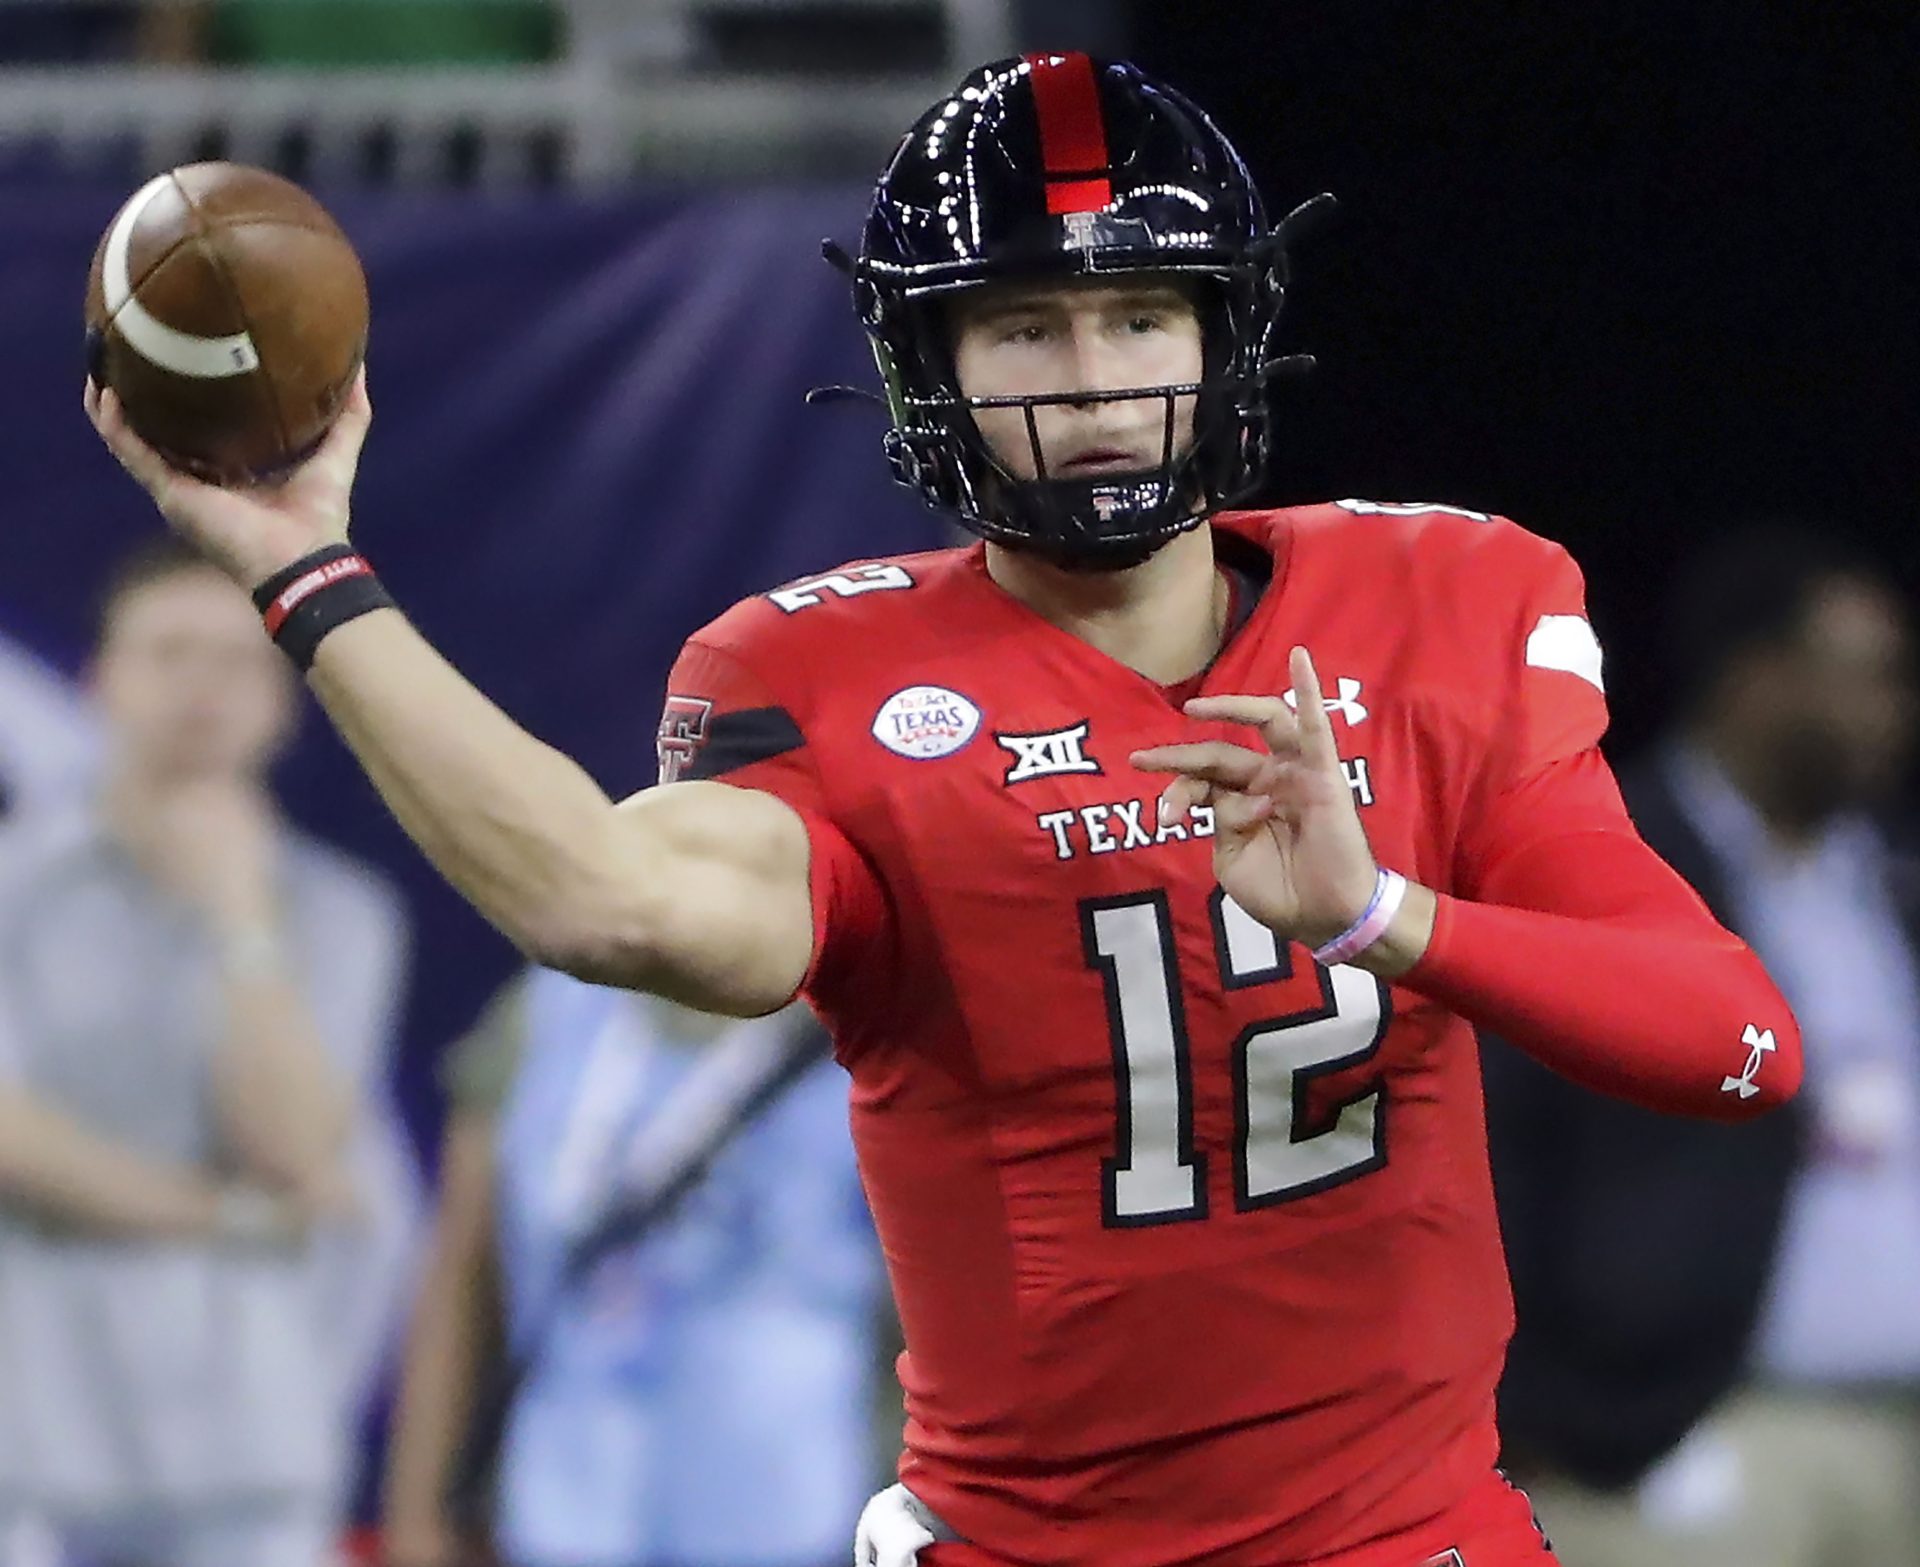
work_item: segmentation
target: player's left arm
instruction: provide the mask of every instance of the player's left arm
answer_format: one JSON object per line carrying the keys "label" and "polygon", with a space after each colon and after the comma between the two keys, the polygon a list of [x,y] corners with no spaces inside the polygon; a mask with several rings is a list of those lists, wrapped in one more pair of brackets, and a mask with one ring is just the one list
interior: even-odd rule
{"label": "player's left arm", "polygon": [[[1219,741],[1158,747],[1135,754],[1136,766],[1178,775],[1162,797],[1164,813],[1211,802],[1216,816],[1215,867],[1222,886],[1254,916],[1288,938],[1323,948],[1359,925],[1383,889],[1401,900],[1382,934],[1350,961],[1448,1007],[1582,1084],[1655,1109],[1722,1119],[1745,1118],[1790,1099],[1801,1079],[1800,1041],[1792,1013],[1751,950],[1717,923],[1690,889],[1637,837],[1595,742],[1605,721],[1596,678],[1588,698],[1567,702],[1565,686],[1522,687],[1519,731],[1498,761],[1504,775],[1479,804],[1463,837],[1459,896],[1408,882],[1400,889],[1377,867],[1345,778],[1311,658],[1295,648],[1291,661],[1298,715],[1275,696],[1220,696],[1188,703],[1189,716],[1252,726],[1266,743],[1260,750]],[[1520,676],[1581,683],[1581,676],[1550,660]]]}
{"label": "player's left arm", "polygon": [[1692,889],[1645,844],[1631,824],[1611,772],[1592,748],[1549,765],[1502,795],[1478,827],[1485,854],[1458,896],[1436,895],[1433,930],[1401,983],[1491,1030],[1576,1082],[1657,1110],[1731,1120],[1758,1114],[1791,1099],[1801,1080],[1800,1038],[1791,1010],[1751,949],[1717,922]]}

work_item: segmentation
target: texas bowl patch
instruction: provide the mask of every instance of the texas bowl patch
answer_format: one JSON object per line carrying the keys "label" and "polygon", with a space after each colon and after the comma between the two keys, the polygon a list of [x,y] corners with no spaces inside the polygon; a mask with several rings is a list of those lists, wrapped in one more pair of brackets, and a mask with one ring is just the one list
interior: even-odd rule
{"label": "texas bowl patch", "polygon": [[963,749],[975,736],[982,720],[979,708],[965,696],[942,687],[921,685],[906,688],[890,696],[881,706],[872,723],[871,733],[883,746],[901,756],[919,760],[941,758]]}

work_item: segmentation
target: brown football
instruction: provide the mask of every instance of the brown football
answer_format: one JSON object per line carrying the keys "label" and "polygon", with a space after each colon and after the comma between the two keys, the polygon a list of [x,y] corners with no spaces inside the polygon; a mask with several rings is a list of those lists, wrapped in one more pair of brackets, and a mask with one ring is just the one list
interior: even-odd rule
{"label": "brown football", "polygon": [[312,452],[335,421],[363,360],[368,324],[368,297],[363,269],[351,245],[327,211],[300,187],[265,170],[211,161],[183,166],[153,178],[130,198],[107,227],[93,259],[86,296],[88,367],[93,380],[116,391],[131,427],[177,467],[221,483],[268,479]]}

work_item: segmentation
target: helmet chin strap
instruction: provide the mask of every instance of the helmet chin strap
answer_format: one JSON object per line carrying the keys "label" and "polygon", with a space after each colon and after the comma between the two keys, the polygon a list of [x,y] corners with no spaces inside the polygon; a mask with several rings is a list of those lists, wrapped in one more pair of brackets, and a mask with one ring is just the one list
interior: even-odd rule
{"label": "helmet chin strap", "polygon": [[1020,496],[1027,514],[1052,520],[1054,527],[1027,536],[980,530],[997,543],[1073,571],[1102,572],[1127,569],[1144,561],[1170,540],[1202,523],[1205,513],[1197,501],[1188,517],[1165,525],[1145,537],[1135,533],[1108,539],[1085,519],[1101,517],[1103,501],[1112,505],[1117,514],[1134,519],[1163,502],[1174,488],[1177,459],[1158,466],[1082,479],[1018,479],[1001,472],[995,481]]}
{"label": "helmet chin strap", "polygon": [[1173,535],[1146,542],[1130,541],[1124,544],[1078,551],[1063,545],[1054,546],[1030,541],[1002,541],[1000,546],[1012,553],[1033,557],[1068,573],[1089,575],[1113,573],[1131,569],[1144,563],[1172,540]]}

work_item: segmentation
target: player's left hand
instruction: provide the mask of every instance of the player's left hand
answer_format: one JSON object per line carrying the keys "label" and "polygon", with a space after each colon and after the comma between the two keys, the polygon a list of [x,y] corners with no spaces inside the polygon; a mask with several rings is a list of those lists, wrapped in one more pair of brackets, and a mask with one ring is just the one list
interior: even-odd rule
{"label": "player's left hand", "polygon": [[1194,698],[1183,709],[1192,718],[1242,724],[1257,731],[1265,745],[1259,750],[1219,739],[1166,745],[1135,752],[1131,761],[1144,771],[1176,774],[1159,799],[1162,821],[1184,820],[1195,806],[1210,806],[1214,814],[1213,864],[1220,886],[1253,917],[1285,937],[1318,946],[1341,934],[1363,913],[1374,891],[1377,867],[1343,770],[1313,663],[1305,648],[1295,647],[1289,659],[1297,712],[1276,696],[1224,695]]}

